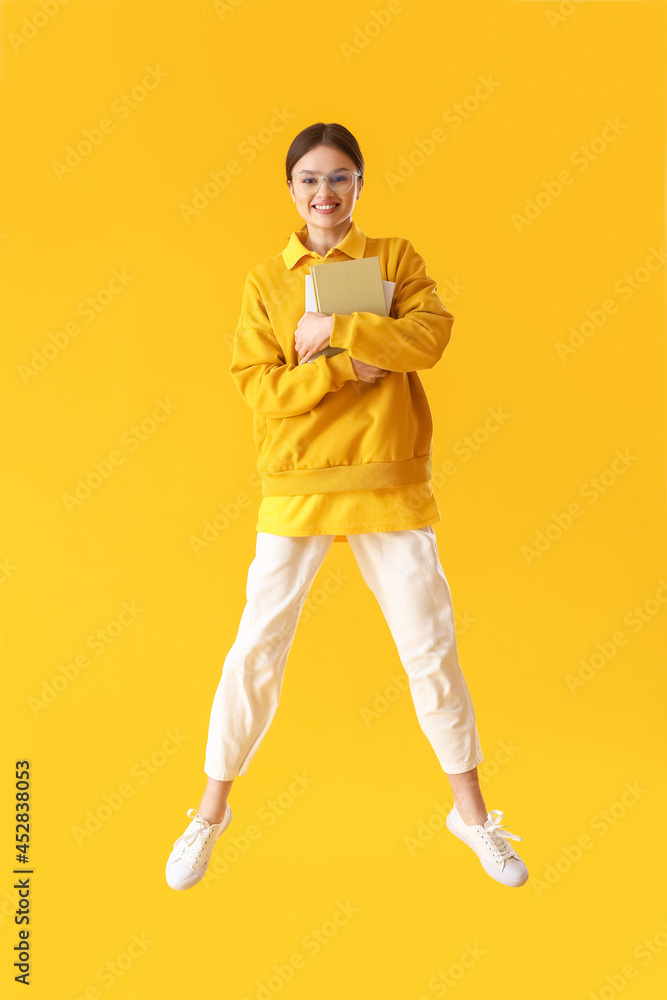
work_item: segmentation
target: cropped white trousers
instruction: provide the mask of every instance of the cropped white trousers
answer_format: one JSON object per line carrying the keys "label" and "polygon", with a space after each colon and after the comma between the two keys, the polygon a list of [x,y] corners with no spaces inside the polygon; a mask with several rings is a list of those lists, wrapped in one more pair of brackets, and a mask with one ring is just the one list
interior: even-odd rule
{"label": "cropped white trousers", "polygon": [[[347,537],[364,580],[377,599],[391,633],[409,684],[418,721],[446,774],[471,770],[483,760],[472,701],[459,663],[450,589],[440,562],[433,526],[418,529],[352,534]],[[211,709],[204,770],[212,779],[229,780],[245,773],[274,717],[278,705],[286,663],[308,591],[336,535],[331,534],[299,537],[257,532],[256,554],[248,569],[245,606],[235,640],[226,657]]]}

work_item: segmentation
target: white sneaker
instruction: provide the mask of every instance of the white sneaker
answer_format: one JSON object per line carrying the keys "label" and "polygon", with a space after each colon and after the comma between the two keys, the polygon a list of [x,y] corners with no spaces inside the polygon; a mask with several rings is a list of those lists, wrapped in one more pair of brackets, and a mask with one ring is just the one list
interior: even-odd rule
{"label": "white sneaker", "polygon": [[528,871],[523,861],[509,844],[507,838],[519,841],[523,838],[501,828],[503,812],[499,810],[490,810],[484,825],[465,825],[455,805],[446,817],[447,828],[457,837],[469,846],[477,854],[484,869],[490,876],[506,886],[519,887],[528,880]]}
{"label": "white sneaker", "polygon": [[174,843],[174,847],[166,864],[166,879],[171,888],[179,890],[187,889],[199,882],[206,872],[213,848],[219,836],[228,826],[232,819],[232,812],[228,803],[225,815],[220,823],[210,824],[194,809],[189,809],[186,814],[193,818],[183,834]]}

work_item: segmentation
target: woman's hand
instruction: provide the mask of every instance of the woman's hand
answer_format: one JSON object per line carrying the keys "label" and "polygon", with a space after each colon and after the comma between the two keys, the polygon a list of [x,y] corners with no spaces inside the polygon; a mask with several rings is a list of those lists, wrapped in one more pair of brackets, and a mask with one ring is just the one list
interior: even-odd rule
{"label": "woman's hand", "polygon": [[389,371],[380,367],[365,363],[351,357],[352,364],[359,381],[366,382],[374,382],[379,379],[383,378],[389,374]]}
{"label": "woman's hand", "polygon": [[306,312],[299,320],[295,334],[295,347],[300,359],[299,364],[307,362],[312,356],[330,345],[330,337],[333,325],[333,316],[318,312]]}
{"label": "woman's hand", "polygon": [[[300,358],[299,364],[306,363],[312,356],[330,345],[330,337],[333,324],[333,316],[317,312],[306,312],[299,320],[295,334],[295,347]],[[366,382],[373,382],[384,377],[390,373],[386,369],[351,358],[354,369],[359,381]]]}

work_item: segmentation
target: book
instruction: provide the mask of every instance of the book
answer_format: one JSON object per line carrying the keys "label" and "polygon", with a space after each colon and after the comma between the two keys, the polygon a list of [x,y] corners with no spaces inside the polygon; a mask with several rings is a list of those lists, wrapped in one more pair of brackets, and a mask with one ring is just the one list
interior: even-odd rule
{"label": "book", "polygon": [[383,291],[379,257],[374,256],[365,258],[330,263],[326,265],[315,265],[310,268],[317,307],[317,311],[330,315],[335,312],[349,316],[353,311],[368,311],[383,315],[387,314]]}
{"label": "book", "polygon": [[[395,283],[381,279],[379,257],[372,257],[312,266],[309,274],[305,278],[305,312],[316,311],[330,314],[348,315],[356,311],[374,312],[380,315],[389,315],[395,287]],[[342,352],[344,348],[329,346],[311,357],[307,363],[313,362],[317,357],[324,355],[330,357]],[[336,270],[334,275],[324,278],[324,270],[329,272]],[[320,272],[313,281],[313,276],[316,271]],[[369,266],[365,263],[369,261],[374,262]],[[347,267],[348,271],[343,271],[342,267]]]}

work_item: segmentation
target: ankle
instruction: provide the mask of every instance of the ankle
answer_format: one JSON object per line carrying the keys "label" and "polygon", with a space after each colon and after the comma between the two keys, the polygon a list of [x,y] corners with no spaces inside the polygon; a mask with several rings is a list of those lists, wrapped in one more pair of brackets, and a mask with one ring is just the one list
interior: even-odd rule
{"label": "ankle", "polygon": [[223,819],[226,814],[227,808],[227,803],[224,803],[222,806],[215,809],[211,809],[206,806],[200,805],[198,812],[203,819],[211,825],[219,824]]}
{"label": "ankle", "polygon": [[464,824],[472,826],[480,825],[484,826],[488,817],[485,811],[478,805],[474,805],[467,803],[455,802],[456,809]]}

